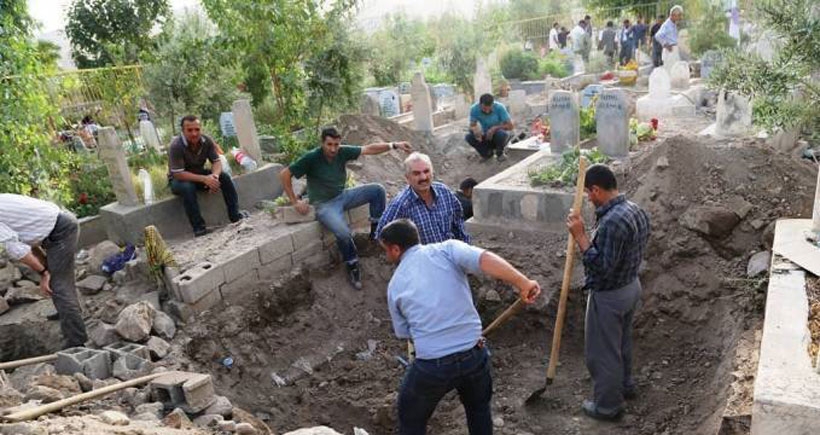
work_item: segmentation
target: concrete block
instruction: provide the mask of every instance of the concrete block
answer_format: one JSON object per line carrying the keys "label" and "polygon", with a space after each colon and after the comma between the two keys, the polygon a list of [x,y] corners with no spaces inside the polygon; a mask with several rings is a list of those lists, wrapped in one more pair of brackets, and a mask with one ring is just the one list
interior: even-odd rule
{"label": "concrete block", "polygon": [[190,319],[196,314],[191,307],[191,306],[179,300],[169,300],[164,303],[164,307],[163,311],[165,311],[171,315],[184,322],[186,322]]}
{"label": "concrete block", "polygon": [[357,228],[365,226],[369,229],[370,219],[369,205],[364,205],[347,211],[348,217],[348,221],[352,228]]}
{"label": "concrete block", "polygon": [[252,269],[236,279],[230,282],[220,285],[220,291],[222,299],[226,301],[231,301],[236,300],[238,296],[245,294],[245,291],[250,290],[257,284],[259,280],[258,269]]}
{"label": "concrete block", "polygon": [[326,253],[322,240],[318,239],[313,241],[299,249],[295,250],[293,253],[293,265],[301,264],[300,263],[307,258],[312,257],[320,253]]}
{"label": "concrete block", "polygon": [[73,347],[57,353],[57,361],[55,366],[58,373],[64,375],[72,375],[75,373],[81,373],[91,379],[105,379],[110,377],[112,369],[108,353],[102,350],[90,349],[82,347]]}
{"label": "concrete block", "polygon": [[270,240],[258,247],[260,261],[263,266],[269,263],[293,252],[294,248],[293,239],[289,232],[280,235],[274,239]]}
{"label": "concrete block", "polygon": [[277,217],[287,224],[301,223],[315,221],[316,219],[316,212],[314,207],[310,206],[309,212],[304,215],[300,213],[292,206],[281,206],[277,208]]}
{"label": "concrete block", "polygon": [[320,240],[322,236],[322,225],[318,222],[310,222],[312,223],[298,224],[293,226],[293,231],[291,234],[293,241],[294,250],[306,246],[313,241]]}
{"label": "concrete block", "polygon": [[221,264],[224,275],[224,283],[230,283],[242,277],[258,268],[261,264],[259,251],[257,248],[253,248],[228,259]]}
{"label": "concrete block", "polygon": [[266,282],[273,281],[279,278],[284,274],[288,273],[292,269],[294,264],[291,255],[285,255],[280,258],[260,267],[258,271],[260,281]]}
{"label": "concrete block", "polygon": [[113,364],[113,376],[123,381],[137,378],[146,375],[151,372],[154,366],[150,361],[150,359],[145,359],[130,353],[126,353],[119,356]]}
{"label": "concrete block", "polygon": [[161,376],[151,381],[150,388],[154,400],[162,403],[166,409],[180,408],[189,414],[197,413],[211,406],[216,400],[213,383],[210,375],[175,371]]}
{"label": "concrete block", "polygon": [[218,304],[222,301],[221,293],[219,288],[214,288],[211,292],[204,296],[198,301],[193,304],[190,304],[191,309],[196,313],[200,313],[206,310],[210,309]]}
{"label": "concrete block", "polygon": [[86,248],[94,246],[102,241],[106,240],[107,236],[105,225],[103,219],[98,215],[94,215],[78,219],[79,229],[79,235],[78,246],[81,248]]}
{"label": "concrete block", "polygon": [[173,280],[179,285],[179,291],[183,301],[190,304],[194,304],[214,290],[218,290],[219,286],[225,282],[225,276],[220,266],[209,262],[202,262],[189,269]]}
{"label": "concrete block", "polygon": [[131,354],[144,359],[150,359],[150,354],[148,349],[146,346],[134,343],[126,342],[118,342],[104,347],[103,350],[109,353],[112,361],[114,361],[127,354]]}

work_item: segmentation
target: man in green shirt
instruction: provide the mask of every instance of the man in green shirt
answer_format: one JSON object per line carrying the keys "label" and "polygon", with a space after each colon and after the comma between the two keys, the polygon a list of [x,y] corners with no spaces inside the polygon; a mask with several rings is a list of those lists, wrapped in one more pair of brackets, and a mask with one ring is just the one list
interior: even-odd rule
{"label": "man in green shirt", "polygon": [[375,228],[385,208],[386,198],[384,187],[376,183],[366,184],[345,190],[345,184],[347,179],[346,162],[357,159],[360,155],[374,155],[383,153],[393,149],[401,149],[407,154],[413,149],[408,142],[375,143],[361,147],[355,146],[341,145],[341,136],[335,128],[325,128],[321,134],[322,145],[306,153],[295,162],[280,172],[280,177],[284,190],[294,207],[299,213],[306,214],[310,211],[307,202],[298,198],[294,193],[291,178],[307,176],[307,187],[309,202],[315,207],[317,219],[330,231],[334,234],[343,259],[346,264],[350,281],[355,288],[361,289],[361,272],[359,267],[357,250],[348,224],[345,219],[345,211],[366,204],[370,206],[371,238],[374,236]]}

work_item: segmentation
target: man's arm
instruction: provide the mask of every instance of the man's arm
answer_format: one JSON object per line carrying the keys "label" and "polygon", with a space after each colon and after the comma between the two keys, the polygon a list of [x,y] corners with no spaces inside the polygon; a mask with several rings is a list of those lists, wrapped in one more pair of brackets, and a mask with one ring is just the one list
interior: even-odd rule
{"label": "man's arm", "polygon": [[400,339],[410,339],[411,337],[409,323],[402,313],[396,302],[392,298],[388,297],[388,307],[396,337]]}
{"label": "man's arm", "polygon": [[399,195],[390,202],[379,220],[375,234],[376,240],[378,240],[381,232],[384,227],[391,222],[404,216],[400,216],[401,208],[399,202]]}
{"label": "man's arm", "polygon": [[567,219],[567,225],[570,233],[576,241],[583,255],[583,262],[588,271],[599,277],[605,277],[614,272],[614,265],[620,257],[623,249],[623,237],[618,233],[617,229],[612,228],[608,225],[598,226],[595,242],[590,241],[585,231],[582,218],[578,214],[571,212]]}
{"label": "man's arm", "polygon": [[480,125],[477,120],[472,120],[470,123],[470,129],[476,138],[476,139],[480,141],[482,140],[483,132]]}
{"label": "man's arm", "polygon": [[412,150],[412,146],[407,142],[401,141],[403,142],[375,143],[363,146],[361,150],[361,155],[375,155],[383,153],[391,150],[392,149],[400,149],[406,153],[410,153]]}
{"label": "man's arm", "polygon": [[304,201],[297,198],[293,190],[292,177],[292,173],[290,167],[286,167],[279,172],[279,177],[285,193],[296,210],[301,214],[307,214],[309,211],[309,205]]}
{"label": "man's arm", "polygon": [[470,238],[465,229],[464,224],[464,211],[460,201],[454,193],[450,192],[450,196],[451,206],[455,211],[452,224],[452,230],[455,238],[463,241],[466,243],[470,243]]}
{"label": "man's arm", "polygon": [[6,251],[13,260],[19,261],[41,275],[41,280],[40,287],[42,292],[48,296],[51,296],[50,281],[50,276],[45,265],[32,251],[31,247],[27,244],[20,242],[18,234],[6,225],[0,222],[0,241],[4,246]]}
{"label": "man's arm", "polygon": [[528,303],[533,303],[541,291],[540,286],[536,281],[531,280],[516,269],[505,260],[499,256],[489,251],[485,251],[481,254],[480,261],[480,268],[485,274],[508,283],[518,288],[521,299]]}

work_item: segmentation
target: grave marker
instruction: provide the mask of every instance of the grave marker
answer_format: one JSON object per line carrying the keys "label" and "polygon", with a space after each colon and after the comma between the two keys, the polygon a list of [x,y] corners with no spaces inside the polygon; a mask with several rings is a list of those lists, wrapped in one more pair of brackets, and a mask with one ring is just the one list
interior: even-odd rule
{"label": "grave marker", "polygon": [[525,90],[514,90],[509,92],[508,99],[510,113],[516,115],[523,115],[527,109],[527,98]]}
{"label": "grave marker", "polygon": [[577,99],[574,93],[569,91],[560,90],[552,93],[549,105],[550,131],[550,149],[553,154],[559,154],[577,145],[580,141],[580,114]]}
{"label": "grave marker", "polygon": [[124,149],[113,127],[103,127],[98,130],[99,154],[100,157],[106,165],[111,183],[118,203],[127,206],[135,206],[139,204],[135,189],[134,188]]}
{"label": "grave marker", "polygon": [[476,72],[474,78],[474,101],[478,101],[481,95],[486,94],[492,94],[492,83],[489,71],[483,58],[479,57],[476,64]]}
{"label": "grave marker", "polygon": [[382,90],[379,94],[379,103],[381,111],[382,116],[387,118],[395,116],[401,114],[399,103],[399,96],[392,90],[386,89],[388,90]]}
{"label": "grave marker", "polygon": [[701,72],[700,74],[701,78],[708,79],[710,75],[712,70],[722,62],[722,56],[720,52],[713,50],[705,52],[701,59]]}
{"label": "grave marker", "polygon": [[629,150],[629,106],[625,93],[619,89],[606,89],[599,95],[596,107],[596,120],[598,147],[602,152],[611,157],[621,157],[628,156]]}
{"label": "grave marker", "polygon": [[689,66],[688,62],[682,61],[677,61],[672,67],[670,71],[670,80],[672,88],[677,89],[688,89],[689,85],[690,75]]}
{"label": "grave marker", "polygon": [[236,131],[234,119],[234,116],[232,112],[221,112],[219,121],[221,132],[223,137],[236,137]]}
{"label": "grave marker", "polygon": [[715,134],[719,136],[740,136],[748,134],[751,130],[752,122],[752,106],[748,98],[738,94],[726,91],[721,91],[718,97],[718,101],[716,111],[716,117]]}
{"label": "grave marker", "polygon": [[234,102],[232,106],[232,112],[233,112],[237,138],[242,150],[260,165],[262,161],[262,156],[251,107],[249,100],[243,99]]}
{"label": "grave marker", "polygon": [[649,78],[649,96],[655,99],[668,98],[671,94],[671,80],[666,68],[655,68],[652,72]]}
{"label": "grave marker", "polygon": [[411,83],[411,94],[415,129],[421,131],[432,132],[434,127],[432,112],[432,101],[429,88],[425,81],[422,72],[416,72]]}
{"label": "grave marker", "polygon": [[139,127],[140,135],[143,139],[147,148],[155,149],[153,150],[157,151],[161,151],[160,139],[156,129],[151,121],[147,120],[143,120],[139,122]]}
{"label": "grave marker", "polygon": [[379,103],[377,98],[365,92],[362,96],[361,113],[367,115],[380,116],[380,110]]}
{"label": "grave marker", "polygon": [[592,84],[585,87],[582,93],[581,100],[581,108],[588,108],[590,104],[595,95],[600,94],[604,89],[603,85],[597,84]]}

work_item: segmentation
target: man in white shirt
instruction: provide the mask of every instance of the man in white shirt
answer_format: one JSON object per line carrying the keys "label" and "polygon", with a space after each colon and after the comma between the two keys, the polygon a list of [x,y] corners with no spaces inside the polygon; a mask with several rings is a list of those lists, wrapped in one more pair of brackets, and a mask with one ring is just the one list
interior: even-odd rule
{"label": "man in white shirt", "polygon": [[559,27],[559,23],[555,21],[549,33],[549,46],[550,52],[560,50],[560,45],[558,37]]}
{"label": "man in white shirt", "polygon": [[589,61],[590,45],[590,37],[586,30],[586,22],[582,19],[575,28],[571,31],[570,36],[572,43],[573,51],[576,55],[580,55],[585,63]]}
{"label": "man in white shirt", "polygon": [[[11,259],[22,262],[41,276],[40,287],[44,294],[51,297],[59,316],[61,328],[66,347],[83,346],[87,339],[86,329],[84,324],[75,286],[75,257],[78,240],[78,223],[73,214],[63,211],[55,204],[26,196],[11,194],[0,194],[0,241]],[[38,245],[45,249],[46,258],[36,255],[32,250],[32,246]]]}

